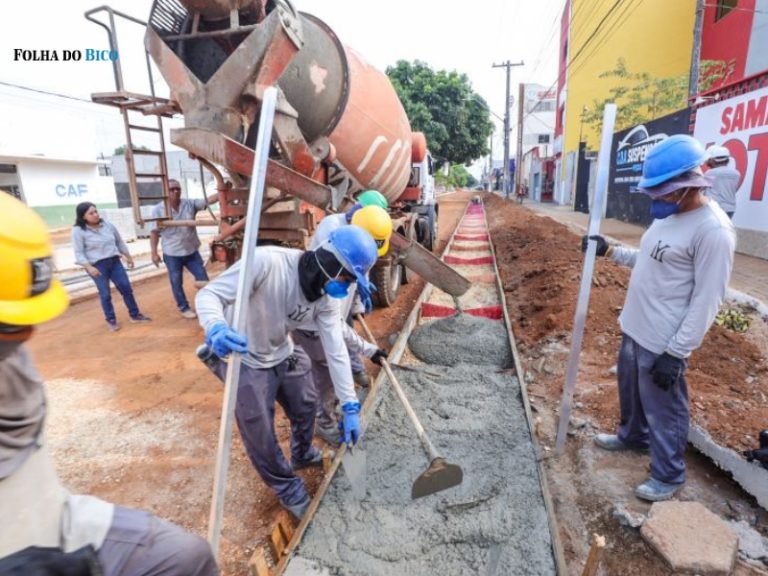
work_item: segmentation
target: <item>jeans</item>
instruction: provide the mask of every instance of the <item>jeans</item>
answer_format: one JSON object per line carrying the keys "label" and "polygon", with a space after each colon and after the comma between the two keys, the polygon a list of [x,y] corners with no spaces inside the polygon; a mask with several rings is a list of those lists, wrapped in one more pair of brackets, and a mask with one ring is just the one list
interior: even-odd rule
{"label": "jeans", "polygon": [[128,276],[119,256],[115,256],[98,261],[94,265],[100,273],[100,276],[92,277],[97,287],[103,311],[107,322],[112,324],[116,322],[116,317],[111,297],[110,281],[113,283],[122,296],[131,318],[135,318],[141,314],[136,302]]}
{"label": "jeans", "polygon": [[617,433],[619,440],[630,446],[640,448],[650,448],[651,458],[651,476],[657,480],[676,485],[685,481],[685,465],[684,456],[687,444],[689,417],[687,385],[684,375],[668,390],[663,389],[653,382],[650,370],[658,355],[642,347],[624,333],[619,354],[617,375],[620,404],[620,422]]}
{"label": "jeans", "polygon": [[166,265],[173,295],[179,310],[182,312],[191,309],[183,289],[183,269],[186,268],[194,277],[198,281],[209,281],[200,252],[196,251],[191,254],[184,256],[172,256],[163,254],[163,259]]}

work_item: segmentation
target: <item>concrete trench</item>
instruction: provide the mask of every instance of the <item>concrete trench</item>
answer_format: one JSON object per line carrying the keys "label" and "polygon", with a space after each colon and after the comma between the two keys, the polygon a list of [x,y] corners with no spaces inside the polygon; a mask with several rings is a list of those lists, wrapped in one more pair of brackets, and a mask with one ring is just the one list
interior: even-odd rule
{"label": "concrete trench", "polygon": [[421,308],[419,322],[409,338],[409,348],[398,361],[421,371],[394,370],[413,407],[438,450],[450,462],[462,466],[465,478],[460,486],[412,501],[410,494],[412,482],[427,468],[428,460],[410,422],[390,385],[384,381],[367,416],[362,446],[367,451],[367,491],[362,501],[354,498],[343,470],[334,475],[298,546],[287,563],[284,574],[292,576],[461,575],[544,575],[556,573],[549,521],[519,384],[514,375],[513,361],[496,285],[490,245],[480,248],[476,237],[488,234],[482,205],[469,205],[444,259],[475,281],[472,288],[460,301],[465,314],[455,315],[452,298],[434,288]]}

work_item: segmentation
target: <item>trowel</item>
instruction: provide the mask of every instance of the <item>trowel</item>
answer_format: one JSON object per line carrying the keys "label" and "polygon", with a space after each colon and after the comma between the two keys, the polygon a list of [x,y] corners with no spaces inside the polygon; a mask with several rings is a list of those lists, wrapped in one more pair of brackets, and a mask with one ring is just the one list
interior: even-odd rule
{"label": "trowel", "polygon": [[348,443],[342,457],[342,465],[351,486],[351,491],[355,499],[362,500],[366,494],[366,452],[358,445],[354,447],[352,443]]}

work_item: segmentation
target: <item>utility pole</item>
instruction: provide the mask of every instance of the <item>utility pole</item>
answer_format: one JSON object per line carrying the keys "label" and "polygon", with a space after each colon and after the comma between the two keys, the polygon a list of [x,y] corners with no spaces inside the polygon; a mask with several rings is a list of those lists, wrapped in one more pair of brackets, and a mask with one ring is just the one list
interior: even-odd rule
{"label": "utility pole", "polygon": [[522,179],[523,149],[524,115],[525,93],[525,84],[521,83],[519,84],[518,107],[518,120],[517,143],[516,168],[515,173],[515,193],[519,192],[523,183]]}
{"label": "utility pole", "polygon": [[689,81],[689,99],[695,98],[698,93],[699,75],[701,51],[701,46],[703,26],[704,8],[705,3],[704,0],[697,0],[696,5],[696,10],[694,30],[691,63]]}
{"label": "utility pole", "polygon": [[488,180],[488,190],[489,192],[493,191],[492,184],[491,185],[493,173],[493,139],[494,135],[492,131],[489,137],[489,144],[490,150],[489,157]]}
{"label": "utility pole", "polygon": [[525,64],[522,60],[518,63],[511,63],[508,59],[505,63],[499,64],[493,64],[493,68],[506,68],[506,94],[505,105],[504,128],[504,154],[503,179],[505,198],[509,198],[509,183],[510,179],[509,170],[509,144],[510,122],[510,69],[515,66],[521,66]]}

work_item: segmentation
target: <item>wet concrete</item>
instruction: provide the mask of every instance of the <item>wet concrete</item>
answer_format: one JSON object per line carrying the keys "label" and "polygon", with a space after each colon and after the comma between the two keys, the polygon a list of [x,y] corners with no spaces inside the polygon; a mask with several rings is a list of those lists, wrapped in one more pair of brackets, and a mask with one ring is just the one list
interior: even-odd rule
{"label": "wet concrete", "polygon": [[[403,409],[390,386],[385,383],[362,440],[367,453],[367,493],[361,501],[353,498],[347,479],[341,471],[335,477],[285,574],[298,575],[390,576],[395,575],[546,575],[555,573],[548,522],[539,483],[535,458],[516,379],[502,368],[503,349],[509,348],[505,333],[488,337],[483,356],[475,354],[472,364],[456,361],[453,367],[433,363],[429,366],[430,374],[396,370],[396,374],[434,444],[448,461],[462,466],[465,479],[460,486],[416,500],[410,498],[411,484],[427,468],[428,460]],[[479,319],[493,332],[492,324],[502,323],[469,317],[436,321],[425,325],[434,350],[463,347],[481,335],[479,331],[457,337],[456,324],[479,325]]]}

